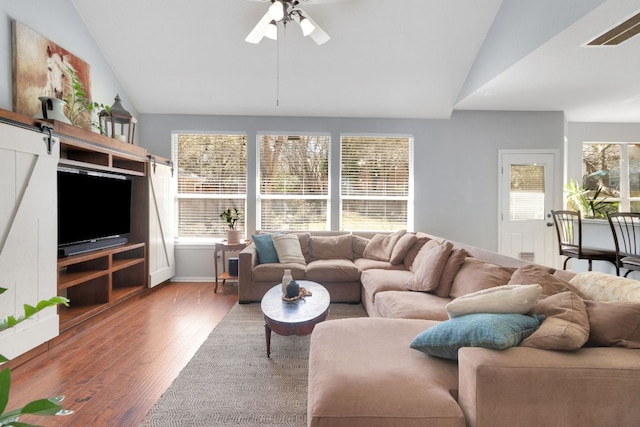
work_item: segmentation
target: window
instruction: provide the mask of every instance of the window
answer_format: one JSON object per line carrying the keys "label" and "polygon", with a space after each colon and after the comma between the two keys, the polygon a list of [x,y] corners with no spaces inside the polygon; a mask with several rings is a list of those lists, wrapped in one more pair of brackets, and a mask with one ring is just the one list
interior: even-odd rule
{"label": "window", "polygon": [[[227,229],[226,223],[218,216],[224,209],[236,207],[244,213],[247,187],[247,138],[243,135],[203,134],[173,134],[173,149],[178,171],[177,184],[177,238],[208,237],[224,237]],[[244,229],[244,220],[237,225],[237,229]]]}
{"label": "window", "polygon": [[261,135],[259,139],[259,202],[260,220],[258,228],[272,230],[296,229],[305,230],[328,230],[329,174],[329,155],[330,137],[314,135]]}
{"label": "window", "polygon": [[545,165],[527,165],[512,164],[510,175],[509,212],[509,218],[511,221],[544,220],[545,216]]}
{"label": "window", "polygon": [[341,230],[389,230],[412,229],[413,188],[412,184],[413,152],[413,139],[408,137],[356,136],[342,136],[341,141],[341,192],[340,196],[341,208]]}
{"label": "window", "polygon": [[587,191],[586,197],[594,203],[599,203],[602,218],[605,212],[627,211],[640,212],[640,144],[626,143],[584,143],[582,151],[582,165],[583,185]]}

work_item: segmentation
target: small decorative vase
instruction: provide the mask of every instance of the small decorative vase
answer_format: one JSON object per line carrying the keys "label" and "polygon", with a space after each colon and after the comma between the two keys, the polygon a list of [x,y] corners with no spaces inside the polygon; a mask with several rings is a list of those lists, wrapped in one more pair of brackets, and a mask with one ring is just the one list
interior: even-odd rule
{"label": "small decorative vase", "polygon": [[291,275],[291,270],[289,269],[285,269],[281,284],[281,286],[282,294],[286,296],[287,294],[287,287],[289,284],[293,279]]}
{"label": "small decorative vase", "polygon": [[228,230],[227,233],[227,243],[230,244],[239,244],[240,242],[239,237],[240,239],[240,231],[238,230]]}
{"label": "small decorative vase", "polygon": [[289,283],[286,287],[286,296],[289,298],[293,298],[298,296],[300,292],[300,287],[297,283],[297,282],[292,280]]}
{"label": "small decorative vase", "polygon": [[39,119],[43,119],[54,120],[68,124],[72,124],[69,119],[65,116],[64,112],[65,102],[61,99],[42,96],[38,98],[41,103],[41,111],[34,116],[34,118]]}

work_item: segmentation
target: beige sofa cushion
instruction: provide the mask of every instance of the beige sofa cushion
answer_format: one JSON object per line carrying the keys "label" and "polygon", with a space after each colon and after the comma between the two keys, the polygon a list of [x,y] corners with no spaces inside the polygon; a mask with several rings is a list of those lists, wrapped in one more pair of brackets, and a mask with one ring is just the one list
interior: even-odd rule
{"label": "beige sofa cushion", "polygon": [[474,313],[506,313],[525,314],[532,310],[541,295],[542,287],[536,284],[530,285],[507,285],[485,289],[469,294],[458,297],[448,304],[445,308],[450,318],[452,318]]}
{"label": "beige sofa cushion", "polygon": [[441,298],[431,293],[421,292],[412,292],[406,291],[387,291],[377,293],[374,303],[376,310],[382,317],[389,318],[417,319],[434,320],[447,320],[448,318],[445,308],[447,304],[451,301],[449,298]]}
{"label": "beige sofa cushion", "polygon": [[353,258],[352,241],[352,236],[348,234],[344,235],[334,236],[311,236],[310,241],[310,260],[329,259],[346,259],[350,260]]}
{"label": "beige sofa cushion", "polygon": [[291,263],[306,264],[306,261],[302,252],[299,237],[292,234],[273,235],[273,241],[278,257],[280,263]]}
{"label": "beige sofa cushion", "polygon": [[371,304],[375,302],[376,295],[382,292],[393,290],[408,293],[406,289],[406,283],[414,274],[405,270],[393,270],[373,269],[371,270],[362,271],[360,278],[364,291],[362,298],[369,298]]}
{"label": "beige sofa cushion", "polygon": [[353,261],[361,272],[372,269],[397,270],[405,270],[404,266],[403,264],[393,265],[389,262],[385,261],[373,260],[365,258],[358,258]]}
{"label": "beige sofa cushion", "polygon": [[306,279],[318,282],[318,283],[333,282],[357,282],[360,278],[360,272],[353,262],[354,261],[343,259],[333,259],[329,260],[314,260],[307,264],[306,271]]}
{"label": "beige sofa cushion", "polygon": [[507,284],[516,268],[505,267],[490,263],[471,257],[467,257],[461,267],[458,273],[455,277],[451,288],[450,297],[455,298],[484,289]]}
{"label": "beige sofa cushion", "polygon": [[432,291],[436,289],[440,283],[441,276],[450,254],[453,246],[451,243],[447,242],[440,243],[434,240],[430,240],[423,246],[415,260],[412,267],[414,270],[414,275],[407,283],[407,289],[415,291]]}
{"label": "beige sofa cushion", "polygon": [[331,320],[317,324],[312,334],[309,356],[308,407],[308,426],[365,427],[399,426],[408,427],[436,426],[441,427],[465,427],[464,415],[451,392],[458,387],[458,368],[455,362],[426,356],[408,346],[414,336],[435,323],[424,320],[369,318]]}
{"label": "beige sofa cushion", "polygon": [[588,340],[590,327],[585,303],[579,296],[572,292],[567,291],[550,296],[542,297],[532,310],[530,314],[543,314],[545,318],[540,327],[530,336],[524,340],[521,346],[538,348],[550,350],[576,350],[582,347]]}
{"label": "beige sofa cushion", "polygon": [[267,264],[260,264],[254,267],[252,271],[252,280],[255,282],[272,282],[273,284],[280,283],[285,269],[290,269],[293,279],[296,280],[305,279],[305,266],[301,264],[294,264],[269,263]]}
{"label": "beige sofa cushion", "polygon": [[390,261],[393,250],[396,244],[399,240],[406,232],[405,229],[388,234],[376,234],[369,242],[365,248],[363,255],[364,258],[383,261]]}
{"label": "beige sofa cushion", "polygon": [[569,291],[574,293],[583,298],[585,297],[581,291],[575,286],[561,278],[560,276],[552,274],[553,269],[537,265],[532,264],[520,267],[514,272],[509,281],[509,284],[519,285],[538,284],[543,288],[542,295],[552,295],[563,292]]}
{"label": "beige sofa cushion", "polygon": [[590,331],[587,346],[611,346],[640,349],[640,303],[620,302],[608,302],[585,300],[586,309],[589,317]]}

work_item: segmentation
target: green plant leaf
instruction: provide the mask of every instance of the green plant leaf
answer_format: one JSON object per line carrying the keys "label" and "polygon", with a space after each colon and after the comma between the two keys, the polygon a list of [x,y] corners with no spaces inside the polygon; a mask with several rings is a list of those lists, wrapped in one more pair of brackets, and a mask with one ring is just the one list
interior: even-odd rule
{"label": "green plant leaf", "polygon": [[8,424],[6,424],[6,426],[17,427],[39,427],[41,426],[15,421],[17,422],[12,422]]}
{"label": "green plant leaf", "polygon": [[4,288],[0,287],[0,294],[1,294],[7,291],[7,288]]}
{"label": "green plant leaf", "polygon": [[10,368],[6,368],[0,372],[0,414],[4,412],[8,403],[10,387],[11,383],[10,374]]}
{"label": "green plant leaf", "polygon": [[40,399],[29,403],[23,407],[20,411],[23,414],[29,414],[47,416],[53,416],[62,409],[62,406],[54,402],[49,399]]}

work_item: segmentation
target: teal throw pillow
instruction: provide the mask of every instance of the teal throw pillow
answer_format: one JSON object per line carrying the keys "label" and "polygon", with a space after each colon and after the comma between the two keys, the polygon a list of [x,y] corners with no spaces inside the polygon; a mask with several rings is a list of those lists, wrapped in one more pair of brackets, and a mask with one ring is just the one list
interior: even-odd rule
{"label": "teal throw pillow", "polygon": [[273,241],[272,234],[260,234],[258,235],[252,235],[252,240],[256,247],[257,252],[258,256],[258,264],[273,263],[278,263],[279,259]]}
{"label": "teal throw pillow", "polygon": [[454,360],[458,360],[458,350],[463,347],[481,347],[493,349],[502,349],[517,346],[537,329],[545,316],[530,316],[519,314],[474,313],[453,318],[442,322],[418,334],[411,343],[410,347],[433,356]]}

